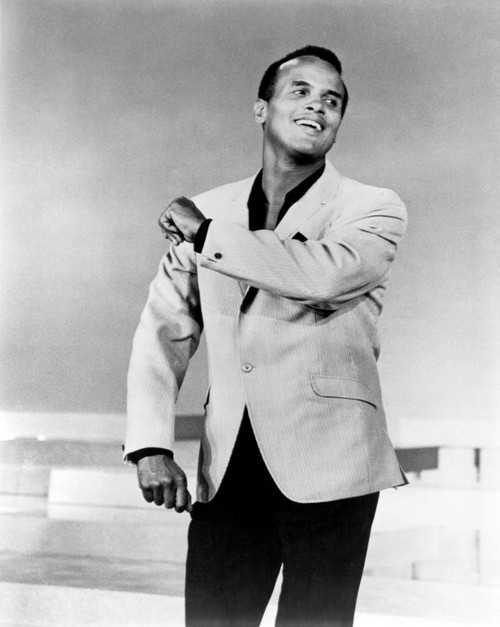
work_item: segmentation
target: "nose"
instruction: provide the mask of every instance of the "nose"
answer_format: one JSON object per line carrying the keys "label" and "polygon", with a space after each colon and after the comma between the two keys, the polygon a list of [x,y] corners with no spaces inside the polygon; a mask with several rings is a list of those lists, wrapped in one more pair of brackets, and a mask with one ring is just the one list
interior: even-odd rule
{"label": "nose", "polygon": [[320,99],[314,99],[307,104],[306,107],[307,110],[312,111],[318,113],[325,113],[324,102]]}

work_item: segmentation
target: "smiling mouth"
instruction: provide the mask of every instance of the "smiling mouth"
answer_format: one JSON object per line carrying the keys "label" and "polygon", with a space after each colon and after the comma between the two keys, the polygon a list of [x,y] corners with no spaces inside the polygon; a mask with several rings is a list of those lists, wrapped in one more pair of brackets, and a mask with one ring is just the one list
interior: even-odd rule
{"label": "smiling mouth", "polygon": [[302,126],[313,129],[317,131],[321,131],[323,130],[323,126],[319,123],[316,121],[305,118],[300,118],[294,121],[297,125]]}

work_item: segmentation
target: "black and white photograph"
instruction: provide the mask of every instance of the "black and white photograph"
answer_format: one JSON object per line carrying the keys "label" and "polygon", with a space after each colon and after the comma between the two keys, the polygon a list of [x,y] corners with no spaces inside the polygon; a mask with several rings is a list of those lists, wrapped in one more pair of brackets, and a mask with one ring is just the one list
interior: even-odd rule
{"label": "black and white photograph", "polygon": [[500,4],[493,0],[0,0],[0,627],[477,627],[499,624],[500,597]]}

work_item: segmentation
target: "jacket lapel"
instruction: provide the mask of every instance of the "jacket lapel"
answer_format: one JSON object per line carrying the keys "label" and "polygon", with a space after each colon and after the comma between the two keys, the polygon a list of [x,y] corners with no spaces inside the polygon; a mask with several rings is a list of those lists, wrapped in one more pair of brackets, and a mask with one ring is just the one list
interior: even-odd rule
{"label": "jacket lapel", "polygon": [[336,192],[340,181],[340,175],[330,162],[326,161],[325,171],[318,180],[306,193],[299,201],[290,207],[285,215],[275,229],[276,234],[282,239],[288,238],[313,216],[317,211],[321,209]]}

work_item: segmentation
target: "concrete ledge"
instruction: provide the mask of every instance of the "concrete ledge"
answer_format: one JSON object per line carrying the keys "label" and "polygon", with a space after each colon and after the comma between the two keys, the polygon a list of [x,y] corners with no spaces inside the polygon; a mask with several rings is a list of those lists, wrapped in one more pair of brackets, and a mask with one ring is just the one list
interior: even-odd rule
{"label": "concrete ledge", "polygon": [[[35,412],[10,412],[2,411],[0,415],[0,440],[8,440],[18,438],[25,438],[61,440],[77,440],[91,442],[122,442],[124,438],[126,419],[124,414],[79,413]],[[177,440],[190,439],[199,437],[202,419],[202,415],[180,414],[176,418],[175,435]]]}
{"label": "concrete ledge", "polygon": [[[9,440],[0,440],[0,459],[3,465],[23,467],[74,467],[123,467],[123,459],[121,443],[116,441],[98,442],[94,441],[53,439],[47,440],[41,440],[34,438],[16,438]],[[175,458],[183,468],[197,468],[199,442],[194,440],[180,440],[175,443]]]}
{"label": "concrete ledge", "polygon": [[[8,583],[0,583],[2,602],[0,609],[0,622],[28,626],[79,627],[90,625],[101,627],[143,627],[184,627],[183,601],[181,597],[64,587]],[[437,585],[408,582],[403,585],[396,580],[384,579],[380,580],[366,580],[362,585],[354,627],[476,627],[496,624],[496,618],[500,612],[500,604],[495,591],[462,586]],[[260,627],[273,627],[277,607],[272,601],[265,615]],[[384,610],[374,612],[370,607],[377,598]],[[393,612],[387,610],[389,603],[394,608]]]}
{"label": "concrete ledge", "polygon": [[187,549],[187,530],[190,518],[187,514],[180,514],[163,510],[163,521],[152,515],[150,522],[143,520],[140,526],[132,522],[122,521],[81,521],[0,515],[0,551],[12,553],[39,555],[59,555],[145,561],[184,563]]}
{"label": "concrete ledge", "polygon": [[[49,488],[49,503],[101,506],[108,507],[152,507],[143,498],[138,486],[135,467],[125,466],[120,469],[111,468],[107,469],[79,469],[75,468],[55,469],[51,472]],[[196,487],[196,477],[192,474],[187,474],[188,486],[194,498]]]}
{"label": "concrete ledge", "polygon": [[[34,412],[18,412],[0,411],[0,440],[20,437],[33,438],[41,436],[47,439],[58,439],[92,441],[122,441],[125,433],[125,414]],[[478,420],[476,416],[471,416],[469,421],[457,421],[426,419],[401,419],[398,424],[398,434],[393,440],[397,448],[434,447],[462,447],[492,449],[500,449],[500,421]],[[202,415],[178,414],[176,426],[176,438],[181,439],[197,438],[199,435]]]}
{"label": "concrete ledge", "polygon": [[47,466],[38,466],[0,465],[0,493],[13,495],[20,494],[34,496],[47,496],[50,479],[51,468]]}
{"label": "concrete ledge", "polygon": [[434,469],[438,469],[438,457],[439,447],[414,447],[412,448],[398,448],[396,451],[399,462],[406,472],[415,472],[419,473],[425,470]]}
{"label": "concrete ledge", "polygon": [[454,527],[463,529],[496,531],[500,526],[500,501],[497,491],[470,489],[445,489],[426,487],[415,487],[411,485],[395,490],[386,490],[382,492],[373,527],[374,530],[382,530],[401,529],[411,527]]}
{"label": "concrete ledge", "polygon": [[471,416],[469,421],[434,420],[430,419],[413,420],[401,419],[398,424],[398,434],[394,441],[397,448],[427,447],[437,446],[442,447],[460,447],[494,449],[500,449],[500,421],[486,420],[479,419],[475,416]]}
{"label": "concrete ledge", "polygon": [[0,412],[0,440],[7,440],[17,438],[36,438],[93,441],[101,442],[112,441],[122,441],[125,430],[125,416],[121,414],[100,414],[41,412],[5,412]]}

